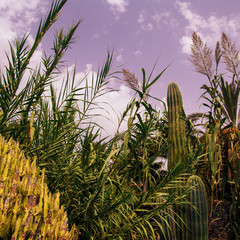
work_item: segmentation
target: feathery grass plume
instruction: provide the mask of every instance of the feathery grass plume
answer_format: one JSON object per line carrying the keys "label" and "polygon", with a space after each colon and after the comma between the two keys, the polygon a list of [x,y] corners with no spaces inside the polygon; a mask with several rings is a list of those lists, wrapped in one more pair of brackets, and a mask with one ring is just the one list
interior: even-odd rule
{"label": "feathery grass plume", "polygon": [[200,36],[195,32],[193,32],[192,36],[192,40],[193,42],[191,46],[191,55],[190,60],[195,68],[196,72],[198,72],[202,74],[207,76],[209,80],[209,82],[213,75],[212,66],[212,62],[213,58],[212,54],[212,50],[209,48],[208,47],[206,43],[204,44]]}
{"label": "feathery grass plume", "polygon": [[[127,86],[131,88],[132,90],[139,91],[143,90],[145,87],[145,83],[144,79],[143,82],[140,82],[137,77],[136,77],[134,73],[131,72],[127,69],[122,69],[122,72],[124,76],[123,81],[124,82],[125,82]],[[149,92],[150,92],[150,88],[146,89],[143,95],[143,99],[147,101]]]}
{"label": "feathery grass plume", "polygon": [[236,48],[235,43],[232,43],[230,38],[224,33],[222,33],[221,45],[223,50],[222,53],[224,61],[225,65],[226,63],[227,70],[235,75],[237,79],[240,73],[239,64],[240,66],[239,52],[240,51]]}
{"label": "feathery grass plume", "polygon": [[215,51],[215,55],[216,69],[216,74],[217,76],[217,72],[218,66],[220,62],[222,56],[222,52],[219,41],[218,40],[216,46]]}
{"label": "feathery grass plume", "polygon": [[131,72],[127,69],[122,69],[123,75],[124,76],[123,80],[126,84],[126,85],[132,89],[136,89],[139,90],[140,86],[138,79],[135,75],[135,74]]}

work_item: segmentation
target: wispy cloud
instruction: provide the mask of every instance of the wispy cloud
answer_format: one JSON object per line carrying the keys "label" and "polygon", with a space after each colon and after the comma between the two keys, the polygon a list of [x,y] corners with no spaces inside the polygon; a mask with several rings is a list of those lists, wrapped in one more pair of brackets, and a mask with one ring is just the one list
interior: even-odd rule
{"label": "wispy cloud", "polygon": [[154,27],[153,26],[152,22],[148,21],[146,21],[146,19],[148,16],[146,12],[144,11],[142,11],[139,15],[137,21],[140,24],[141,30],[148,32],[152,31]]}
{"label": "wispy cloud", "polygon": [[118,61],[118,63],[123,61],[123,55],[124,51],[123,48],[121,48],[117,50],[116,55],[116,59],[115,57],[116,61],[117,63]]}
{"label": "wispy cloud", "polygon": [[178,22],[176,19],[170,12],[166,11],[161,12],[157,11],[156,10],[154,14],[151,14],[143,10],[139,15],[137,19],[137,21],[139,24],[141,28],[141,30],[148,32],[154,30],[154,29],[161,30],[163,26],[167,26],[173,29],[178,26]]}
{"label": "wispy cloud", "polygon": [[164,19],[168,18],[170,15],[170,13],[168,12],[160,12],[162,13],[156,12],[152,17],[154,21],[158,23]]}
{"label": "wispy cloud", "polygon": [[143,11],[142,13],[140,13],[138,17],[137,22],[141,24],[144,23],[145,19]]}
{"label": "wispy cloud", "polygon": [[123,13],[127,11],[127,9],[126,8],[129,3],[128,4],[128,0],[106,0],[108,4],[110,4],[112,10],[115,12]]}
{"label": "wispy cloud", "polygon": [[163,25],[169,26],[172,29],[176,28],[179,24],[177,20],[171,13],[167,11],[159,12],[157,11],[152,17],[152,18],[156,25],[158,29],[161,29]]}
{"label": "wispy cloud", "polygon": [[116,61],[119,62],[123,61],[123,59],[122,54],[118,54],[116,57]]}
{"label": "wispy cloud", "polygon": [[8,9],[14,12],[21,12],[27,9],[36,9],[36,8],[41,1],[39,0],[30,0],[32,1],[26,0],[20,0],[22,1],[16,0],[1,0],[0,5],[0,10]]}
{"label": "wispy cloud", "polygon": [[193,10],[192,5],[188,2],[181,2],[180,0],[176,0],[176,7],[180,13],[185,19],[187,21],[187,25],[185,27],[185,33],[180,40],[180,43],[182,47],[182,51],[185,53],[190,53],[191,36],[193,31],[194,31],[201,35],[203,41],[207,42],[209,46],[214,46],[221,37],[222,32],[227,33],[233,39],[240,35],[240,26],[239,24],[240,20],[240,16],[232,14],[228,16],[220,16],[212,15],[208,17],[205,17]]}

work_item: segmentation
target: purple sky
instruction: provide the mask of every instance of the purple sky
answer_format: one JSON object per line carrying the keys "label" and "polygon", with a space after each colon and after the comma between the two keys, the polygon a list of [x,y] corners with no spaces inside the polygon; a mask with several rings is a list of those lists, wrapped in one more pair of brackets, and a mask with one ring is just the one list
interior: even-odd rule
{"label": "purple sky", "polygon": [[[148,76],[158,56],[159,60],[155,72],[155,76],[170,64],[168,69],[152,90],[151,94],[160,99],[166,98],[167,85],[173,81],[178,84],[182,92],[185,109],[187,113],[199,111],[199,104],[198,99],[202,92],[199,88],[208,80],[203,76],[194,72],[191,64],[188,60],[190,51],[191,37],[193,31],[199,33],[204,41],[214,48],[217,40],[221,39],[222,30],[232,39],[237,42],[240,36],[240,0],[194,0],[190,1],[182,0],[68,0],[63,10],[59,20],[50,31],[43,42],[35,57],[37,62],[43,51],[51,47],[54,28],[67,28],[80,19],[84,19],[77,32],[78,38],[66,56],[66,65],[71,68],[76,63],[79,78],[85,72],[96,71],[106,58],[107,49],[114,50],[115,56],[114,66],[122,66],[133,72],[141,79],[141,68],[144,67]],[[21,35],[27,31],[31,33],[30,40],[34,37],[40,17],[45,15],[50,5],[51,0],[0,0],[0,45],[1,69],[4,64],[4,51],[8,49],[7,39],[11,40],[15,34]],[[118,112],[122,112],[131,96],[130,90],[122,85],[113,81],[112,86],[120,90],[120,93],[106,95],[104,101],[109,101],[113,103],[113,108]],[[116,124],[116,119],[112,121]]]}

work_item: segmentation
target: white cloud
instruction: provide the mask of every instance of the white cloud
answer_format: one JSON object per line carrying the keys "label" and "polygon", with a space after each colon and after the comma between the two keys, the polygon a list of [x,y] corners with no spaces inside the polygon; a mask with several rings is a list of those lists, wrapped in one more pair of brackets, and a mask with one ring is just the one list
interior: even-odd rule
{"label": "white cloud", "polygon": [[178,22],[176,18],[173,16],[172,16],[170,12],[166,11],[161,12],[157,11],[155,11],[155,13],[151,15],[149,14],[148,14],[145,10],[141,11],[137,19],[137,21],[140,25],[141,29],[148,32],[154,30],[152,29],[156,29],[161,30],[164,24],[172,29],[176,28],[178,26]]}
{"label": "white cloud", "polygon": [[123,61],[123,59],[122,54],[120,54],[116,56],[116,61],[119,62]]}
{"label": "white cloud", "polygon": [[151,17],[159,30],[164,26],[162,25],[165,25],[171,28],[171,29],[175,29],[179,25],[178,21],[171,13],[167,11],[163,12],[157,12],[159,11],[155,12],[155,14]]}
{"label": "white cloud", "polygon": [[155,13],[152,17],[153,20],[158,23],[161,21],[163,20],[161,19],[169,18],[170,17],[170,13],[168,12],[160,12],[162,13],[156,12],[158,13]]}
{"label": "white cloud", "polygon": [[192,38],[189,36],[184,36],[179,40],[182,47],[182,52],[187,54],[191,54],[191,50]]}
{"label": "white cloud", "polygon": [[137,22],[142,24],[143,22],[144,24],[145,19],[143,13],[140,13],[139,18],[138,16]]}
{"label": "white cloud", "polygon": [[[30,31],[32,24],[38,21],[41,13],[45,11],[46,4],[40,0],[1,0],[0,3],[0,48],[0,69],[2,70],[7,63],[7,58],[5,52],[9,55],[9,43],[7,42],[13,43],[13,40],[18,37],[21,39],[25,33],[29,36],[27,40],[26,45],[30,45],[34,42],[34,38],[30,33]],[[40,63],[42,55],[41,44],[32,57],[29,67],[33,69]],[[20,84],[19,88],[21,89],[24,87],[29,75],[32,71],[31,69],[27,69],[23,77],[23,81]]]}
{"label": "white cloud", "polygon": [[[98,109],[97,113],[101,115],[95,119],[96,122],[102,126],[102,127],[106,130],[102,133],[104,137],[109,135],[114,136],[115,132],[116,133],[119,122],[119,119],[126,108],[127,104],[131,101],[130,89],[124,85],[120,85],[118,91],[116,92],[108,92],[99,98],[99,102],[103,102],[100,104],[105,110]],[[123,131],[127,129],[127,123],[123,122],[120,127],[119,132]],[[104,102],[108,104],[103,104]]]}
{"label": "white cloud", "polygon": [[142,30],[148,32],[152,31],[154,28],[154,27],[151,21],[146,22],[146,18],[148,17],[147,13],[144,11],[142,11],[139,15],[137,21],[139,23]]}
{"label": "white cloud", "polygon": [[[2,65],[6,64],[5,50],[7,53],[9,49],[8,41],[12,42],[11,41],[18,36],[22,36],[26,33],[28,34],[32,24],[39,20],[40,14],[43,9],[45,5],[41,0],[30,0],[32,1],[26,0],[1,0],[0,3],[0,47],[1,45],[0,54],[0,64]],[[28,38],[28,44],[34,40],[30,34]],[[36,52],[35,56],[40,55],[40,52]],[[42,8],[38,5],[41,3]],[[36,57],[34,60],[36,61]]]}
{"label": "white cloud", "polygon": [[108,4],[110,4],[112,10],[115,12],[123,13],[127,11],[126,8],[128,4],[128,0],[106,0]]}
{"label": "white cloud", "polygon": [[123,50],[124,52],[123,48],[122,48],[118,49],[118,50],[116,54],[116,59],[115,57],[116,61],[117,62],[122,62],[123,60]]}
{"label": "white cloud", "polygon": [[142,26],[142,28],[143,30],[148,32],[153,30],[153,25],[150,23],[147,24]]}
{"label": "white cloud", "polygon": [[141,54],[143,53],[139,50],[138,50],[134,52],[134,55],[139,56],[143,55]]}
{"label": "white cloud", "polygon": [[11,9],[11,11],[15,12],[19,12],[26,11],[26,9],[36,9],[36,8],[41,1],[39,0],[30,0],[32,1],[26,0],[1,0],[0,5],[0,10],[6,9]]}
{"label": "white cloud", "polygon": [[220,38],[223,31],[230,37],[235,38],[240,35],[240,26],[239,24],[240,20],[240,16],[232,14],[228,16],[223,16],[221,17],[213,15],[206,18],[202,16],[193,10],[191,4],[188,2],[181,2],[180,0],[176,0],[176,6],[181,15],[184,17],[188,24],[185,27],[185,33],[180,40],[180,43],[182,47],[182,51],[185,53],[191,53],[190,47],[191,41],[190,42],[191,36],[193,31],[198,32],[205,43],[206,41],[210,47],[214,47],[216,43]]}

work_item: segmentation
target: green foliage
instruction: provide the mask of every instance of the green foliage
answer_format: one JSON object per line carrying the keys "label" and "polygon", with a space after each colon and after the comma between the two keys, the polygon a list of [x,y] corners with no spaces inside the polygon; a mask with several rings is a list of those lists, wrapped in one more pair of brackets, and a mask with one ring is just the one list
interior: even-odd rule
{"label": "green foliage", "polygon": [[[1,110],[0,117],[0,133],[7,138],[13,137],[26,146],[28,145],[31,140],[32,134],[32,119],[30,122],[30,116],[34,117],[34,109],[36,109],[42,98],[43,94],[56,75],[61,59],[71,43],[73,36],[80,23],[80,21],[73,25],[65,35],[62,30],[56,34],[54,42],[53,53],[51,56],[46,56],[42,59],[43,67],[40,66],[34,70],[32,70],[33,73],[29,75],[29,64],[34,53],[41,41],[47,31],[51,26],[59,17],[59,13],[66,2],[66,0],[57,0],[53,2],[48,15],[44,21],[41,20],[32,46],[28,46],[27,43],[28,36],[24,35],[21,39],[15,39],[15,49],[11,43],[10,46],[11,57],[7,56],[8,62],[8,66],[6,66],[5,73],[0,73],[0,106]],[[23,88],[24,79],[28,79],[27,80]]]}
{"label": "green foliage", "polygon": [[[107,84],[116,74],[111,72],[112,60],[112,54],[108,53],[107,58],[103,66],[97,73],[82,79],[76,79],[76,68],[72,76],[68,72],[59,92],[55,90],[52,83],[56,79],[60,66],[62,57],[67,49],[80,22],[72,26],[66,34],[61,29],[55,36],[52,56],[44,56],[40,65],[29,74],[27,70],[31,61],[31,57],[46,32],[59,15],[61,9],[66,1],[55,1],[52,5],[46,20],[40,22],[35,42],[31,47],[26,45],[27,37],[15,41],[15,46],[11,45],[11,58],[8,58],[9,66],[1,76],[1,89],[0,93],[1,121],[0,133],[8,139],[13,138],[19,141],[19,144],[28,156],[36,156],[36,161],[39,167],[44,168],[48,178],[47,183],[51,193],[60,192],[60,202],[65,205],[68,216],[70,226],[75,224],[79,231],[79,239],[155,239],[166,232],[164,221],[168,216],[163,214],[165,207],[170,208],[174,201],[182,197],[172,194],[167,197],[166,202],[156,202],[159,193],[166,192],[170,186],[185,169],[180,165],[164,177],[159,171],[160,165],[153,163],[158,156],[166,156],[166,131],[162,133],[162,120],[157,112],[147,100],[150,96],[149,89],[160,77],[164,71],[151,81],[151,76],[147,79],[143,68],[143,79],[141,88],[134,89],[140,99],[133,99],[124,114],[123,121],[130,110],[127,132],[108,140],[100,138],[101,127],[93,121],[96,116],[93,110],[98,108],[98,98],[107,92]],[[24,90],[19,87],[27,76],[27,80]],[[121,140],[121,135],[125,135],[124,141]],[[48,98],[43,95],[47,92]]]}
{"label": "green foliage", "polygon": [[[54,89],[53,81],[56,80],[62,63],[62,58],[73,40],[76,31],[81,21],[71,26],[67,33],[62,30],[55,32],[52,55],[43,57],[41,64],[34,69],[30,69],[31,58],[47,31],[58,18],[66,0],[56,0],[52,4],[47,17],[40,22],[34,43],[28,47],[28,36],[16,39],[14,44],[10,44],[10,54],[7,58],[8,65],[0,76],[0,133],[7,139],[13,138],[18,141],[27,156],[35,158],[38,166],[45,169],[49,189],[52,193],[61,192],[53,197],[48,207],[54,209],[55,202],[59,200],[66,208],[70,226],[76,225],[80,233],[79,239],[178,239],[177,233],[192,235],[189,239],[196,239],[199,235],[197,226],[204,226],[204,238],[206,234],[206,213],[207,209],[206,196],[202,181],[196,176],[191,176],[192,173],[201,175],[206,169],[204,181],[211,203],[217,194],[225,192],[225,188],[230,187],[232,202],[230,224],[236,235],[239,231],[239,171],[240,167],[236,164],[239,152],[239,133],[236,127],[229,128],[228,123],[237,124],[237,105],[239,93],[238,70],[238,54],[235,47],[227,37],[223,34],[221,45],[217,44],[215,55],[217,69],[222,57],[228,69],[233,75],[232,83],[228,84],[218,72],[213,77],[212,62],[212,51],[203,43],[197,34],[193,34],[193,64],[197,66],[197,71],[207,76],[210,86],[205,85],[202,87],[205,91],[202,97],[207,100],[205,104],[208,108],[205,136],[199,138],[193,120],[185,116],[181,94],[177,85],[173,83],[169,84],[167,96],[168,111],[158,111],[147,100],[151,98],[161,103],[161,101],[150,94],[150,89],[159,79],[166,69],[152,79],[153,70],[148,78],[142,68],[142,80],[138,80],[133,73],[123,69],[124,81],[135,93],[119,121],[118,131],[115,137],[101,139],[101,128],[95,120],[97,115],[94,110],[100,108],[99,97],[109,91],[106,84],[114,78],[119,78],[116,72],[112,72],[112,64],[113,54],[108,52],[105,62],[98,72],[77,80],[76,67],[72,75],[68,71],[59,91]],[[168,172],[162,171],[161,163],[155,161],[160,157],[168,156]],[[119,133],[120,126],[125,120],[127,124],[127,131]],[[2,212],[6,210],[7,198],[2,201]],[[25,193],[24,199],[25,204],[29,200]],[[228,49],[232,49],[232,55],[227,55]],[[195,224],[191,221],[189,216],[194,216]],[[35,218],[41,215],[36,214]]]}

